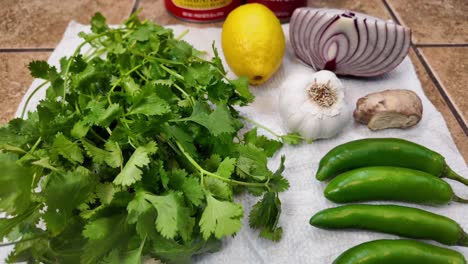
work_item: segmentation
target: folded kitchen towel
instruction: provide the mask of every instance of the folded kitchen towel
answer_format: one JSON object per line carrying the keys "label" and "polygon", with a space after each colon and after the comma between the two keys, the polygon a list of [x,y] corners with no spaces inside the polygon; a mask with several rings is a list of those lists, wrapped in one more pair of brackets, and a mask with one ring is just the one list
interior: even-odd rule
{"label": "folded kitchen towel", "polygon": [[[361,231],[325,231],[310,226],[308,222],[310,217],[318,211],[336,205],[324,199],[323,192],[325,184],[315,180],[314,175],[317,169],[320,158],[333,147],[352,140],[370,137],[396,137],[410,140],[428,147],[442,154],[453,169],[468,178],[468,169],[453,141],[442,116],[425,96],[410,59],[407,57],[395,70],[377,78],[341,78],[345,87],[346,99],[349,105],[354,106],[357,99],[369,93],[390,89],[410,89],[421,97],[424,110],[422,119],[419,124],[412,128],[403,130],[393,129],[372,132],[366,126],[355,123],[350,115],[350,121],[343,131],[336,138],[325,140],[318,140],[310,144],[302,144],[298,146],[286,146],[268,162],[272,169],[277,169],[282,154],[286,156],[286,169],[284,174],[290,182],[289,190],[281,194],[282,212],[279,223],[283,228],[283,239],[276,243],[259,238],[257,232],[248,227],[247,215],[243,220],[244,225],[236,236],[224,239],[222,251],[195,257],[195,263],[314,263],[318,264],[329,263],[341,253],[352,246],[371,240],[387,238],[397,238],[397,236]],[[251,119],[258,121],[278,133],[287,133],[278,114],[278,96],[280,87],[287,86],[286,78],[290,73],[307,67],[296,58],[288,40],[285,57],[281,67],[271,80],[260,86],[251,88],[257,99],[248,106],[239,108],[241,113]],[[189,33],[183,38],[198,49],[212,54],[211,46],[213,40],[221,55],[221,28],[193,28],[177,25],[171,27],[177,35],[189,28]],[[50,57],[48,62],[59,67],[59,59],[63,56],[70,56],[82,40],[76,35],[81,31],[89,31],[89,27],[71,21],[63,38]],[[447,206],[435,207],[410,205],[450,217],[459,223],[468,232],[468,206],[456,202]],[[258,198],[249,195],[242,195],[236,198],[248,213]],[[462,197],[468,197],[468,188],[457,182],[448,180],[458,195]],[[27,106],[28,110],[34,110],[40,99],[44,97],[45,92],[42,90],[34,96]],[[41,80],[35,80],[26,94],[25,99],[41,82]],[[9,252],[4,248],[0,248],[0,264]],[[461,252],[468,258],[468,248],[451,247]],[[17,115],[19,115],[26,99],[18,107]],[[288,39],[288,25],[284,25],[283,29]],[[229,73],[229,77],[234,78],[235,74]],[[259,133],[269,134],[260,129]]]}

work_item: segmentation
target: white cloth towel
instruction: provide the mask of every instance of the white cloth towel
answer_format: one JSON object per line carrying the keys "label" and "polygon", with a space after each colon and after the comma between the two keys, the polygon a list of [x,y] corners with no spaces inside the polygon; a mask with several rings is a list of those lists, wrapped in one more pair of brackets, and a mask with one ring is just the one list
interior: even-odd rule
{"label": "white cloth towel", "polygon": [[[421,144],[442,154],[453,169],[461,175],[468,177],[467,166],[457,149],[442,116],[425,96],[410,59],[407,57],[394,71],[377,78],[341,78],[345,88],[346,99],[353,108],[357,99],[369,93],[390,89],[409,89],[415,92],[421,97],[424,110],[422,119],[419,124],[412,128],[404,130],[394,129],[372,132],[364,125],[358,124],[351,120],[342,132],[336,138],[325,140],[318,140],[310,144],[283,147],[279,153],[270,160],[271,169],[276,169],[282,154],[286,155],[286,168],[284,175],[290,182],[290,189],[280,195],[282,202],[282,213],[279,223],[283,228],[283,239],[277,243],[258,238],[258,233],[248,227],[247,216],[243,220],[244,226],[235,237],[223,239],[223,249],[216,253],[202,255],[195,258],[195,263],[310,263],[317,264],[330,263],[341,253],[353,246],[371,240],[387,238],[399,238],[395,236],[363,231],[325,231],[310,226],[308,222],[311,216],[318,211],[335,205],[323,197],[324,183],[316,181],[314,177],[320,158],[333,147],[351,140],[369,137],[396,137],[406,139]],[[288,41],[284,61],[278,72],[266,83],[258,87],[250,87],[256,98],[251,105],[239,109],[243,114],[269,127],[279,133],[287,133],[279,117],[277,100],[279,91],[289,73],[305,66],[296,59]],[[70,56],[81,41],[76,34],[81,31],[89,31],[89,27],[72,21],[66,30],[63,38],[50,57],[48,62],[59,67],[59,59],[63,56]],[[213,39],[222,57],[220,28],[189,28],[189,33],[183,38],[199,49],[212,54],[211,47]],[[449,205],[437,207],[410,205],[406,205],[425,209],[452,218],[468,231],[468,205],[453,203]],[[244,195],[236,198],[248,213],[258,198],[248,195]],[[468,187],[447,179],[459,196],[468,198]],[[31,100],[28,109],[33,110],[44,94],[43,90]],[[184,26],[172,26],[176,36],[188,28]],[[450,247],[461,252],[468,258],[468,248],[458,247]],[[35,80],[26,94],[25,98],[41,81]],[[0,263],[7,253],[6,248],[0,248]],[[288,25],[283,26],[286,38],[288,39]],[[17,113],[18,116],[25,100],[23,100]],[[231,72],[229,77],[235,77]]]}

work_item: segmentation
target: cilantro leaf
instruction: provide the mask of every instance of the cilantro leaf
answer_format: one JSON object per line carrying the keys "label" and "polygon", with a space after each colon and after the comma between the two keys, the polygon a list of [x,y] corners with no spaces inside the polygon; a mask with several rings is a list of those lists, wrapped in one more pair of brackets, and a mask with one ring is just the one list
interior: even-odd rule
{"label": "cilantro leaf", "polygon": [[0,209],[5,212],[9,213],[11,215],[23,214],[29,207],[31,203],[31,188],[34,172],[31,168],[22,166],[16,163],[17,158],[14,154],[0,153],[0,168],[2,168],[2,176],[0,179]]}
{"label": "cilantro leaf", "polygon": [[188,174],[187,173],[184,169],[180,169],[176,168],[171,170],[170,175],[169,187],[176,190],[180,190],[182,187],[185,181]]}
{"label": "cilantro leaf", "polygon": [[87,242],[84,246],[80,258],[81,259],[80,263],[87,264],[96,263],[108,254],[109,252],[123,244],[127,243],[130,233],[125,223],[125,216],[117,214],[89,221],[89,225],[93,225],[93,229],[99,234],[97,235],[89,234],[92,232],[87,232],[83,235],[90,236]]}
{"label": "cilantro leaf", "polygon": [[233,96],[233,92],[232,85],[223,81],[219,81],[212,84],[208,85],[206,89],[210,100],[216,103],[225,103],[229,98]]}
{"label": "cilantro leaf", "polygon": [[254,97],[252,93],[250,92],[248,82],[248,78],[246,77],[240,77],[239,79],[230,81],[234,86],[237,92],[245,99],[243,102],[244,103],[248,103],[253,101]]}
{"label": "cilantro leaf", "polygon": [[137,191],[135,196],[133,200],[128,204],[127,209],[128,213],[128,217],[127,219],[129,223],[136,223],[141,215],[147,212],[151,209],[151,204],[146,200],[145,196],[145,192],[141,190],[140,190],[138,191]]}
{"label": "cilantro leaf", "polygon": [[8,218],[0,218],[0,239],[2,239],[8,235],[16,226],[28,220],[29,219],[33,219],[33,224],[35,220],[39,215],[39,211],[37,209],[37,205],[33,205],[26,209],[18,215],[14,217]]}
{"label": "cilantro leaf", "polygon": [[183,75],[186,82],[192,85],[192,86],[196,86],[198,84],[205,85],[209,84],[212,78],[211,68],[210,64],[206,63],[195,63],[191,65]]}
{"label": "cilantro leaf", "polygon": [[137,94],[140,90],[141,89],[139,85],[137,84],[133,78],[127,77],[123,79],[123,86],[125,90],[128,94],[133,95]]}
{"label": "cilantro leaf", "polygon": [[189,243],[180,244],[173,240],[166,239],[160,236],[154,238],[153,246],[150,252],[155,255],[160,259],[168,263],[176,263],[187,264],[192,263],[192,256],[194,255],[201,254],[207,252],[213,252],[217,251],[221,248],[222,244],[220,240],[215,239],[211,239],[207,241],[200,239],[195,239]]}
{"label": "cilantro leaf", "polygon": [[52,147],[52,151],[62,156],[68,160],[75,163],[83,163],[84,159],[84,157],[81,149],[78,143],[70,141],[66,136],[59,132],[56,136]]}
{"label": "cilantro leaf", "polygon": [[52,165],[51,160],[50,162],[49,158],[41,158],[41,159],[31,162],[31,164],[39,166],[43,168],[49,169],[49,170],[53,171],[57,171],[60,169],[58,169]]}
{"label": "cilantro leaf", "polygon": [[28,67],[32,76],[36,78],[47,79],[48,79],[49,75],[49,71],[51,71],[51,67],[49,65],[46,61],[33,61],[29,63]]}
{"label": "cilantro leaf", "polygon": [[37,140],[38,137],[37,132],[37,115],[36,115],[30,119],[25,120],[21,119],[13,119],[7,124],[0,127],[0,149],[4,148],[5,145],[15,146],[17,147],[21,147],[26,144],[31,142]]}
{"label": "cilantro leaf", "polygon": [[169,179],[170,181],[169,175],[165,169],[164,168],[162,163],[160,163],[159,169],[159,173],[161,180],[161,182],[163,186],[166,190],[168,189]]}
{"label": "cilantro leaf", "polygon": [[249,144],[237,146],[239,155],[236,172],[238,173],[241,178],[252,178],[258,181],[264,181],[270,177],[273,173],[268,169],[267,162],[267,156],[265,152],[261,149],[250,143]]}
{"label": "cilantro leaf", "polygon": [[122,110],[119,104],[111,104],[102,112],[100,118],[96,120],[96,124],[100,125],[104,127],[105,127],[109,126],[112,121],[120,114]]}
{"label": "cilantro leaf", "polygon": [[99,164],[104,164],[108,154],[108,152],[97,147],[93,144],[90,142],[86,140],[82,140],[83,147],[86,151],[87,155],[91,157],[93,161]]}
{"label": "cilantro leaf", "polygon": [[263,135],[259,136],[257,133],[257,128],[254,128],[248,132],[244,134],[244,140],[246,144],[251,144],[255,145],[255,146],[263,149],[268,157],[272,157],[274,153],[275,153],[281,148],[283,144],[281,142],[274,140],[269,139]]}
{"label": "cilantro leaf", "polygon": [[249,218],[249,223],[252,228],[260,228],[260,235],[265,238],[275,241],[280,241],[282,234],[282,228],[277,226],[279,218],[281,211],[281,203],[278,197],[277,193],[271,192],[267,192],[259,202],[254,205],[250,213]]}
{"label": "cilantro leaf", "polygon": [[147,116],[158,115],[162,115],[170,112],[171,110],[169,104],[164,100],[153,94],[153,95],[148,96],[143,99],[138,103],[133,105],[128,114],[142,114]]}
{"label": "cilantro leaf", "polygon": [[114,168],[120,167],[122,163],[122,157],[121,153],[120,148],[117,143],[110,141],[106,142],[105,146],[105,150],[99,148],[94,145],[90,142],[86,140],[82,140],[83,147],[86,151],[87,155],[91,157],[93,161],[98,164],[106,164],[111,167]]}
{"label": "cilantro leaf", "polygon": [[62,231],[66,226],[68,219],[72,217],[72,211],[87,200],[92,191],[92,180],[90,176],[79,169],[63,173],[54,172],[49,175],[49,179],[44,189],[45,200],[48,206],[46,214],[44,218],[47,226],[52,232],[56,234]]}
{"label": "cilantro leaf", "polygon": [[227,157],[229,158],[225,158],[220,164],[216,172],[216,174],[222,177],[226,178],[230,178],[232,173],[233,173],[235,168],[236,160],[235,158],[231,158]]}
{"label": "cilantro leaf", "polygon": [[189,117],[182,120],[195,122],[205,127],[215,136],[219,135],[222,133],[230,133],[235,132],[233,123],[231,115],[225,104],[218,104],[213,112],[207,114],[207,110],[206,110],[204,105],[197,102],[193,109],[192,115]]}
{"label": "cilantro leaf", "polygon": [[106,23],[106,19],[101,13],[97,13],[92,17],[91,22],[91,28],[92,32],[97,33],[101,33],[109,29]]}
{"label": "cilantro leaf", "polygon": [[172,48],[169,53],[169,54],[174,60],[185,61],[190,57],[192,56],[193,47],[188,43],[185,41],[177,41],[173,39],[169,39],[168,43]]}
{"label": "cilantro leaf", "polygon": [[204,195],[202,187],[199,182],[199,180],[193,177],[189,177],[185,179],[183,184],[181,188],[185,196],[193,205],[197,206],[201,205],[202,200],[204,197]]}
{"label": "cilantro leaf", "polygon": [[[302,142],[305,139],[298,133],[289,133],[289,134],[281,136],[282,139],[284,143],[292,145],[296,145]],[[308,144],[309,143],[313,142],[311,140],[307,140]]]}
{"label": "cilantro leaf", "polygon": [[284,164],[285,160],[285,156],[282,156],[281,159],[279,168],[275,172],[271,177],[270,182],[270,190],[274,192],[281,192],[286,191],[289,187],[289,182],[281,175],[285,168]]}
{"label": "cilantro leaf", "polygon": [[165,238],[173,239],[179,233],[184,240],[184,241],[188,241],[191,235],[194,225],[194,218],[190,217],[189,210],[185,206],[179,193],[172,192],[163,196],[158,196],[149,194],[145,194],[145,198],[155,207],[158,213],[155,224],[156,224],[156,228]]}
{"label": "cilantro leaf", "polygon": [[116,249],[113,250],[98,263],[101,264],[116,264],[120,263],[121,260],[119,255],[119,251]]}
{"label": "cilantro leaf", "polygon": [[140,27],[134,31],[129,35],[129,39],[133,40],[142,41],[146,41],[150,38],[151,34],[152,34],[151,29],[148,25],[145,25]]}
{"label": "cilantro leaf", "polygon": [[113,168],[117,168],[121,166],[123,162],[122,151],[118,143],[116,142],[111,141],[107,141],[105,144],[105,150],[106,150],[108,154],[106,158],[105,159],[106,164],[111,167]]}
{"label": "cilantro leaf", "polygon": [[181,144],[187,153],[191,156],[195,158],[198,157],[198,153],[193,141],[193,137],[189,134],[182,128],[178,126],[169,126],[165,128],[167,133],[174,139]]}
{"label": "cilantro leaf", "polygon": [[217,170],[221,163],[222,159],[220,155],[218,154],[212,154],[209,158],[204,161],[205,166],[204,164],[205,169],[211,172],[213,172]]}
{"label": "cilantro leaf", "polygon": [[83,231],[83,236],[87,238],[92,240],[96,240],[104,238],[110,235],[110,233],[114,232],[113,227],[119,219],[113,218],[107,218],[102,217],[104,218],[99,218],[95,220],[90,221],[85,227]]}
{"label": "cilantro leaf", "polygon": [[145,240],[143,240],[137,248],[130,250],[122,252],[117,249],[112,250],[104,259],[98,263],[100,264],[131,264],[142,263],[142,253],[143,247],[145,244]]}
{"label": "cilantro leaf", "polygon": [[157,212],[153,209],[154,210],[149,210],[139,216],[138,220],[136,223],[136,232],[140,237],[142,239],[147,238],[153,240],[160,235],[157,231],[155,225],[155,221],[157,216]]}
{"label": "cilantro leaf", "polygon": [[140,167],[147,165],[150,161],[150,155],[155,153],[157,151],[156,142],[151,142],[146,145],[137,148],[125,165],[120,173],[116,177],[113,182],[114,184],[124,186],[129,186],[142,179],[142,172]]}
{"label": "cilantro leaf", "polygon": [[117,190],[112,183],[106,182],[102,183],[100,183],[96,185],[96,194],[101,203],[102,204],[106,205],[111,203],[112,200],[114,195],[117,191]]}
{"label": "cilantro leaf", "polygon": [[217,197],[223,200],[232,200],[233,190],[232,192],[232,187],[227,183],[216,178],[210,177],[205,177],[204,182],[204,188],[210,193],[216,197]]}
{"label": "cilantro leaf", "polygon": [[109,126],[112,121],[113,121],[121,114],[122,110],[119,104],[112,104],[105,108],[105,102],[91,101],[87,108],[91,114],[85,116],[84,121],[89,124],[93,124],[98,125],[105,127]]}
{"label": "cilantro leaf", "polygon": [[212,234],[218,239],[224,236],[230,235],[234,235],[240,229],[241,225],[241,219],[243,216],[243,210],[241,205],[232,202],[226,201],[220,201],[216,199],[210,195],[206,195],[207,205],[202,215],[199,223],[202,234],[204,239],[208,240]]}
{"label": "cilantro leaf", "polygon": [[88,132],[90,128],[90,126],[83,120],[79,120],[81,121],[76,122],[73,127],[71,131],[71,135],[75,138],[79,139],[85,137]]}

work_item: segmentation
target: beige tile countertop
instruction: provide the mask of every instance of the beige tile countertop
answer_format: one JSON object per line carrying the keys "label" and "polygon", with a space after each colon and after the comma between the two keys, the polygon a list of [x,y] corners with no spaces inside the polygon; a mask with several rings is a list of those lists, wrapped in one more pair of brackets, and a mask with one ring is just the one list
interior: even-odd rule
{"label": "beige tile countertop", "polygon": [[[395,21],[411,28],[413,32],[412,45],[410,55],[427,96],[443,115],[459,150],[468,162],[468,100],[468,0],[310,0],[308,5],[314,7],[324,7],[348,9]],[[197,24],[181,21],[168,14],[161,0],[3,0],[0,14],[0,125],[9,121],[12,117],[22,97],[32,81],[26,66],[32,60],[46,60],[60,40],[69,20],[75,20],[82,23],[88,23],[91,16],[98,11],[104,14],[110,24],[118,24],[138,8],[142,8],[141,17],[150,19],[162,25],[176,23],[202,27],[213,26],[221,26],[222,22],[210,24]]]}

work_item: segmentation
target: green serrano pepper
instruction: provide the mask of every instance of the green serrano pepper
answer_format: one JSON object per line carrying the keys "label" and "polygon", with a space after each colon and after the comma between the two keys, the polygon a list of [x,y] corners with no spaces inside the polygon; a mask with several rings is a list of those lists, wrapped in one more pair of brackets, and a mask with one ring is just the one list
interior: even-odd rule
{"label": "green serrano pepper", "polygon": [[456,251],[446,248],[440,247],[417,241],[411,240],[386,240],[382,239],[363,243],[349,249],[340,255],[333,263],[334,264],[412,264],[418,263],[431,264],[466,264],[466,260],[462,254]]}
{"label": "green serrano pepper", "polygon": [[464,203],[468,201],[461,198],[455,195],[450,185],[441,179],[425,172],[406,168],[394,167],[364,167],[345,172],[332,179],[325,189],[324,194],[327,199],[337,203],[360,202],[365,201],[388,200],[408,202],[424,204],[441,205],[449,203],[451,200]]}
{"label": "green serrano pepper", "polygon": [[446,245],[455,245],[468,246],[468,236],[462,229],[459,224],[447,217],[419,209],[408,207],[393,205],[352,204],[323,210],[314,215],[310,220],[311,225],[319,228],[328,229],[361,229],[392,234],[410,238],[433,240]]}
{"label": "green serrano pepper", "polygon": [[468,180],[457,174],[447,165],[443,156],[438,153],[418,144],[406,140],[395,138],[368,138],[366,139],[356,140],[338,146],[329,151],[320,161],[318,170],[316,174],[316,178],[321,181],[328,179],[342,172],[356,168],[372,166],[389,166],[410,168],[423,171],[438,177],[447,177],[461,182],[468,186]]}

